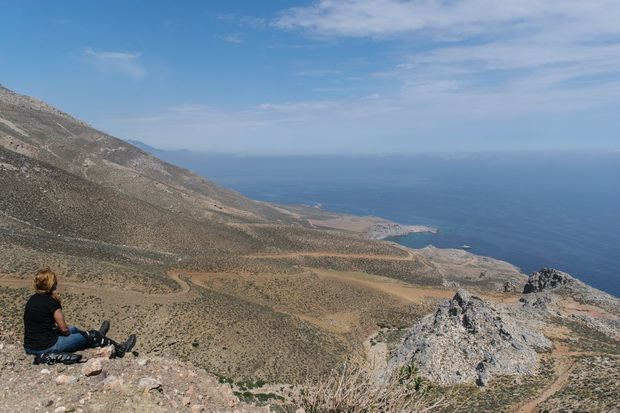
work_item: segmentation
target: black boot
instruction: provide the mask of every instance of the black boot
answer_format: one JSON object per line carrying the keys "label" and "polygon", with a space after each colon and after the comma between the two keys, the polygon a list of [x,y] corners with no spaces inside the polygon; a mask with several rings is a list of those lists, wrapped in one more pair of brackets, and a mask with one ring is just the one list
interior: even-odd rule
{"label": "black boot", "polygon": [[106,347],[113,344],[115,351],[115,357],[122,357],[134,347],[136,343],[136,334],[131,334],[125,343],[120,344],[109,338],[103,335],[97,330],[91,330],[86,332],[82,331],[82,335],[86,338],[89,347],[93,348],[96,347]]}
{"label": "black boot", "polygon": [[116,343],[115,348],[116,356],[118,357],[122,357],[127,353],[131,351],[135,345],[137,340],[137,338],[135,334],[131,334],[125,342],[119,345],[117,344]]}
{"label": "black boot", "polygon": [[87,346],[90,348],[103,347],[102,343],[106,337],[97,330],[91,330],[87,331],[79,331],[82,335],[87,341]]}
{"label": "black boot", "polygon": [[91,330],[87,331],[81,330],[79,331],[82,336],[87,340],[89,347],[97,347],[101,346],[101,343],[104,338],[110,327],[110,323],[108,320],[104,320],[99,330]]}
{"label": "black boot", "polygon": [[100,334],[104,336],[106,335],[110,327],[110,323],[108,320],[104,320],[99,330]]}

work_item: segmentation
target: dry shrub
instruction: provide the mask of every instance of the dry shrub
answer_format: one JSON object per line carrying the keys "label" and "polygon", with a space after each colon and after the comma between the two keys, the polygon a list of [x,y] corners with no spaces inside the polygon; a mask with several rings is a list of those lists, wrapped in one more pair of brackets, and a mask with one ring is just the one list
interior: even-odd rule
{"label": "dry shrub", "polygon": [[328,377],[315,384],[307,384],[297,397],[295,401],[297,405],[305,409],[306,413],[355,413],[370,412],[377,413],[426,412],[439,407],[444,407],[450,404],[446,396],[433,394],[431,385],[416,374],[417,370],[411,365],[394,371],[389,376],[378,379],[368,374],[365,369],[358,365],[349,363],[345,363],[341,368]]}

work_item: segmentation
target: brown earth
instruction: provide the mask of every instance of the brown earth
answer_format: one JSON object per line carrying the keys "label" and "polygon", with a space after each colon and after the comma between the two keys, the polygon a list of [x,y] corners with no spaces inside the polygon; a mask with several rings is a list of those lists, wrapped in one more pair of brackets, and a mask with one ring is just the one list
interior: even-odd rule
{"label": "brown earth", "polygon": [[[148,352],[169,352],[199,363],[223,375],[232,373],[228,369],[239,362],[239,356],[244,355],[253,367],[237,370],[243,374],[276,380],[285,378],[279,368],[277,374],[264,372],[267,354],[270,359],[278,346],[282,346],[281,353],[288,355],[289,372],[304,370],[297,364],[311,355],[292,354],[290,348],[299,348],[299,333],[310,328],[308,351],[313,353],[332,342],[332,348],[324,355],[332,362],[322,366],[322,372],[346,354],[364,357],[362,342],[378,330],[377,324],[408,326],[438,301],[453,296],[455,288],[442,287],[432,288],[412,284],[386,277],[356,272],[346,272],[302,267],[302,272],[295,274],[251,274],[235,272],[204,272],[181,270],[168,271],[168,275],[178,286],[174,292],[158,294],[135,291],[129,284],[120,288],[82,283],[61,276],[58,293],[64,298],[67,317],[85,328],[98,324],[102,317],[113,319],[122,336],[131,332],[140,319],[141,348]],[[31,280],[4,273],[0,278],[1,291],[5,297],[12,296],[13,319],[16,329],[20,329],[19,316],[23,303],[31,292]],[[270,344],[259,352],[246,349],[259,337]],[[264,323],[278,325],[270,339],[263,328]],[[488,297],[505,299],[510,296],[497,294]],[[229,361],[210,362],[211,356]],[[174,329],[167,327],[170,322],[176,323]],[[219,341],[222,347],[213,344],[213,340]],[[204,337],[213,337],[205,343]],[[237,372],[233,377],[242,378]],[[190,343],[197,343],[194,349]]]}
{"label": "brown earth", "polygon": [[[272,383],[301,383],[307,375],[323,374],[336,366],[345,357],[368,362],[370,367],[380,368],[393,347],[398,344],[407,326],[412,325],[419,316],[433,310],[439,301],[453,296],[455,288],[421,286],[379,275],[303,267],[297,274],[252,274],[237,272],[169,271],[168,276],[178,287],[169,293],[157,294],[96,286],[61,277],[59,293],[63,299],[69,321],[84,327],[96,326],[103,317],[113,321],[113,337],[123,337],[131,331],[138,331],[140,340],[136,349],[149,357],[163,357],[184,360],[235,381],[264,379]],[[620,346],[613,340],[600,336],[576,322],[562,326],[557,320],[545,334],[554,342],[555,349],[548,355],[542,354],[551,368],[534,381],[524,378],[522,382],[492,382],[485,391],[468,396],[460,409],[448,411],[472,411],[473,406],[487,406],[484,411],[496,411],[491,400],[501,400],[496,396],[504,392],[523,392],[521,401],[513,400],[511,411],[544,411],[535,406],[564,405],[556,398],[572,385],[577,366],[582,366],[579,374],[590,374],[589,365],[604,355],[607,368],[617,363]],[[3,273],[0,277],[0,298],[5,309],[19,313],[31,291],[30,279]],[[483,297],[497,303],[514,303],[519,295],[488,292]],[[18,339],[20,334],[19,317],[3,318],[13,330]],[[600,309],[578,306],[579,314],[604,315]]]}

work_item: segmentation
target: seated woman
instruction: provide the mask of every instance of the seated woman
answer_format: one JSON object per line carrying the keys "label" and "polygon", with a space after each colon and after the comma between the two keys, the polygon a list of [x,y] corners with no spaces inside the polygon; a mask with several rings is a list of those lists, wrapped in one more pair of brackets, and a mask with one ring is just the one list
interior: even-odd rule
{"label": "seated woman", "polygon": [[67,354],[90,347],[102,347],[110,345],[114,346],[116,356],[121,357],[135,346],[136,340],[135,334],[131,334],[125,343],[119,344],[105,336],[109,327],[109,322],[105,321],[99,330],[82,331],[75,327],[67,325],[62,312],[61,299],[54,293],[58,284],[56,273],[49,269],[44,269],[37,272],[34,281],[35,294],[26,303],[24,314],[24,349],[26,353],[36,355],[35,363],[50,363],[61,362],[69,364],[79,361],[82,356],[71,354]]}

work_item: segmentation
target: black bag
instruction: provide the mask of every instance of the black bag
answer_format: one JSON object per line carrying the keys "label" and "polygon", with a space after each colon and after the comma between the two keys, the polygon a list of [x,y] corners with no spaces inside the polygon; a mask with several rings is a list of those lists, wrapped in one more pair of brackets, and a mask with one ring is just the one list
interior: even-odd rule
{"label": "black bag", "polygon": [[40,364],[46,364],[50,365],[58,363],[62,363],[68,365],[72,364],[77,363],[82,359],[82,355],[72,353],[62,352],[53,350],[48,352],[35,356],[33,364],[37,365]]}

